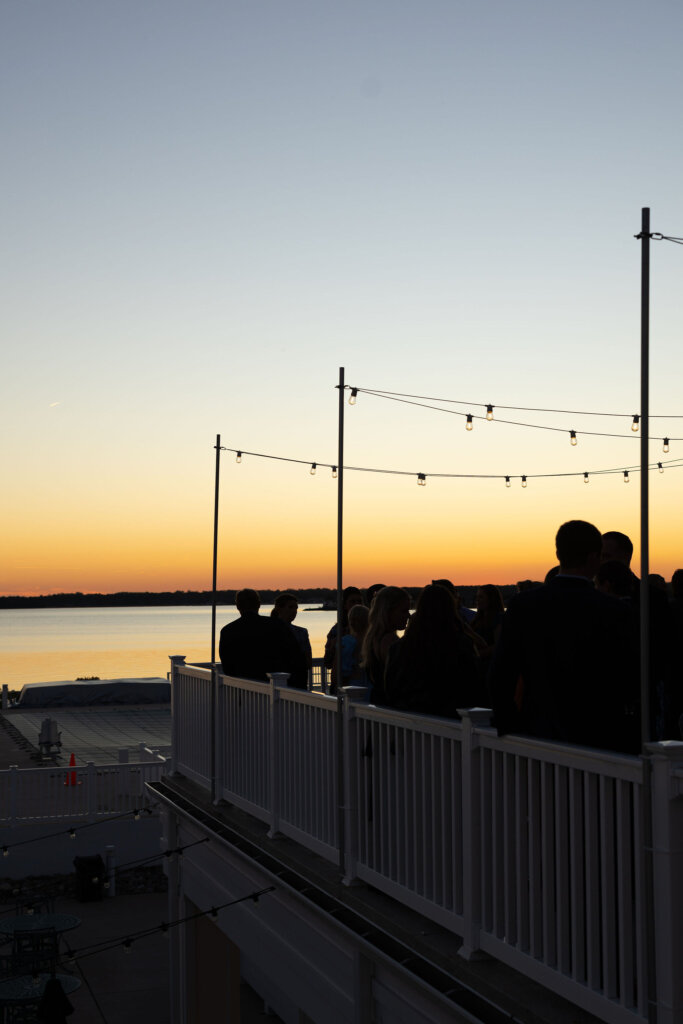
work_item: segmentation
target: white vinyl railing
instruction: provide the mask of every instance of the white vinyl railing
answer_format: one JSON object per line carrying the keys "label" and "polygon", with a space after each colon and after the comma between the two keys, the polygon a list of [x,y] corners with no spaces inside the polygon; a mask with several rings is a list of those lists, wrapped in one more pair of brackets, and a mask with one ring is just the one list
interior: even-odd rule
{"label": "white vinyl railing", "polygon": [[169,772],[170,762],[156,761],[137,763],[77,766],[24,768],[13,767],[0,772],[0,824],[3,828],[45,822],[72,821],[84,819],[91,821],[148,807],[151,798],[145,784],[156,781]]}
{"label": "white vinyl railing", "polygon": [[[344,805],[344,880],[362,879],[463,937],[462,956],[486,953],[514,967],[611,1024],[648,1019],[647,904],[653,904],[658,1024],[683,1024],[683,818],[683,743],[652,744],[647,759],[517,737],[498,737],[489,724],[489,711],[467,710],[460,721],[405,714],[347,699],[340,719],[335,697],[287,688],[276,674],[271,685],[217,676],[215,793],[269,823],[271,836],[280,832],[338,863],[338,806]],[[210,788],[210,672],[176,664],[173,671],[174,707],[186,709],[174,728],[176,770]],[[654,845],[654,887],[648,889],[643,850],[644,786],[651,795]],[[338,737],[343,743],[343,794],[337,793]]]}

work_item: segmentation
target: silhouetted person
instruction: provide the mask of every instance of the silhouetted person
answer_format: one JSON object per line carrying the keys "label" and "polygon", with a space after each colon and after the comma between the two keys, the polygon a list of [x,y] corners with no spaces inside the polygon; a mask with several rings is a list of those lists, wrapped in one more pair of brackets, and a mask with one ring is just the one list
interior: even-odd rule
{"label": "silhouetted person", "polygon": [[422,591],[403,638],[388,648],[383,699],[384,705],[404,711],[459,718],[457,709],[481,705],[481,698],[473,643],[465,634],[452,596],[448,590],[439,585],[428,585]]}
{"label": "silhouetted person", "polygon": [[490,678],[492,701],[499,733],[516,732],[552,740],[613,749],[629,749],[631,741],[627,734],[626,713],[636,699],[637,686],[629,635],[629,614],[620,602],[595,590],[592,581],[600,562],[601,536],[595,525],[575,519],[560,526],[555,540],[560,573],[541,586],[516,595],[510,602],[502,624],[501,636],[494,655]]}
{"label": "silhouetted person", "polygon": [[[677,739],[679,735],[678,722],[680,699],[678,693],[680,686],[673,677],[671,650],[672,636],[671,614],[666,593],[649,583],[648,588],[649,614],[649,677],[650,699],[650,732],[653,739]],[[603,562],[618,561],[627,567],[631,578],[631,622],[633,634],[637,641],[636,657],[639,665],[640,635],[640,606],[641,592],[640,581],[630,568],[633,551],[633,543],[627,535],[618,531],[609,531],[603,534],[601,558]]]}
{"label": "silhouetted person", "polygon": [[260,597],[254,589],[243,589],[236,594],[235,602],[240,618],[224,626],[220,634],[219,652],[223,673],[235,677],[268,682],[268,672],[287,672],[291,675],[287,684],[291,687],[305,689],[307,685],[307,670],[302,653],[289,627],[279,619],[259,615]]}
{"label": "silhouetted person", "polygon": [[397,631],[405,630],[409,617],[410,597],[406,591],[396,586],[388,586],[377,592],[371,608],[362,648],[362,663],[372,690],[370,699],[374,703],[384,703],[383,692],[386,661],[389,649],[398,639]]}
{"label": "silhouetted person", "polygon": [[271,618],[278,618],[289,626],[301,650],[307,670],[312,666],[312,650],[308,630],[303,627],[293,624],[298,612],[298,601],[292,593],[282,593],[276,599],[271,613]]}
{"label": "silhouetted person", "polygon": [[[348,614],[351,607],[358,604],[363,604],[363,597],[361,592],[357,587],[350,586],[343,589],[342,600],[342,611],[341,628],[342,636],[347,635],[349,631],[348,624]],[[324,665],[330,670],[335,663],[336,657],[337,629],[338,623],[336,621],[327,634],[323,657]]]}

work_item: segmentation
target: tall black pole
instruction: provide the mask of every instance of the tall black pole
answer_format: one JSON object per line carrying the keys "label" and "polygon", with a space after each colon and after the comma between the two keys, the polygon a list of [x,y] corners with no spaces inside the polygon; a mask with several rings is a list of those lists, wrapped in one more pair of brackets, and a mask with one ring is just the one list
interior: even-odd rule
{"label": "tall black pole", "polygon": [[652,730],[650,694],[650,685],[649,576],[649,309],[650,269],[650,208],[643,208],[641,228],[641,391],[640,414],[641,434],[640,457],[641,466],[640,495],[641,503],[640,526],[641,562],[640,597],[640,670],[641,692],[641,737],[643,745],[653,739]]}
{"label": "tall black pole", "polygon": [[220,440],[220,435],[216,435],[216,442],[215,485],[214,504],[213,564],[212,569],[212,606],[211,629],[211,719],[210,742],[211,784],[211,797],[213,802],[216,797],[216,747],[215,738],[217,703],[217,673],[215,665],[216,659],[216,620],[217,586],[218,534],[219,492],[220,458],[221,449]]}
{"label": "tall black pole", "polygon": [[344,786],[344,742],[341,665],[342,661],[343,579],[343,492],[344,470],[344,405],[345,395],[344,382],[345,378],[344,367],[339,367],[338,400],[337,521],[337,628],[335,652],[335,663],[337,710],[337,742],[338,754],[337,761],[338,843],[340,869],[343,875],[345,868],[345,827]]}

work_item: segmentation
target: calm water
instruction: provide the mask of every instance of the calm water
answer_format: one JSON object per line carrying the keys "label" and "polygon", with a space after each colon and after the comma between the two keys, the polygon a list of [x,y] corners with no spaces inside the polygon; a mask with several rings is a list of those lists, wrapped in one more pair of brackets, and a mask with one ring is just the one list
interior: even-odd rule
{"label": "calm water", "polygon": [[[103,678],[165,676],[170,666],[168,655],[184,654],[189,661],[210,661],[211,629],[211,609],[206,607],[157,607],[123,608],[0,610],[0,682],[15,687],[24,683],[74,679],[88,675]],[[305,611],[302,606],[295,622],[309,630],[314,658],[322,656],[326,634],[336,619],[334,611]],[[219,628],[238,616],[234,605],[217,608],[217,650]],[[268,614],[273,606],[263,606],[262,613]]]}

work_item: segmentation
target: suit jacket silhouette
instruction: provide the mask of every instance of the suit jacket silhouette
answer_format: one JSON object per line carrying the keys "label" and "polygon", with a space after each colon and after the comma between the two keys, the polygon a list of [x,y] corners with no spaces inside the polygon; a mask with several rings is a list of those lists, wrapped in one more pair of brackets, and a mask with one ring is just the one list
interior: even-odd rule
{"label": "suit jacket silhouette", "polygon": [[618,750],[632,749],[637,729],[632,712],[638,698],[638,676],[627,610],[620,601],[596,591],[591,580],[580,577],[558,575],[546,584],[513,598],[503,619],[501,634],[488,679],[498,733],[515,732],[552,740]]}
{"label": "suit jacket silhouette", "polygon": [[224,626],[220,633],[219,654],[223,671],[226,675],[267,682],[267,672],[290,672],[289,687],[305,689],[307,685],[307,669],[302,652],[293,633],[285,623],[278,619],[262,616],[255,612],[245,612],[236,620]]}

